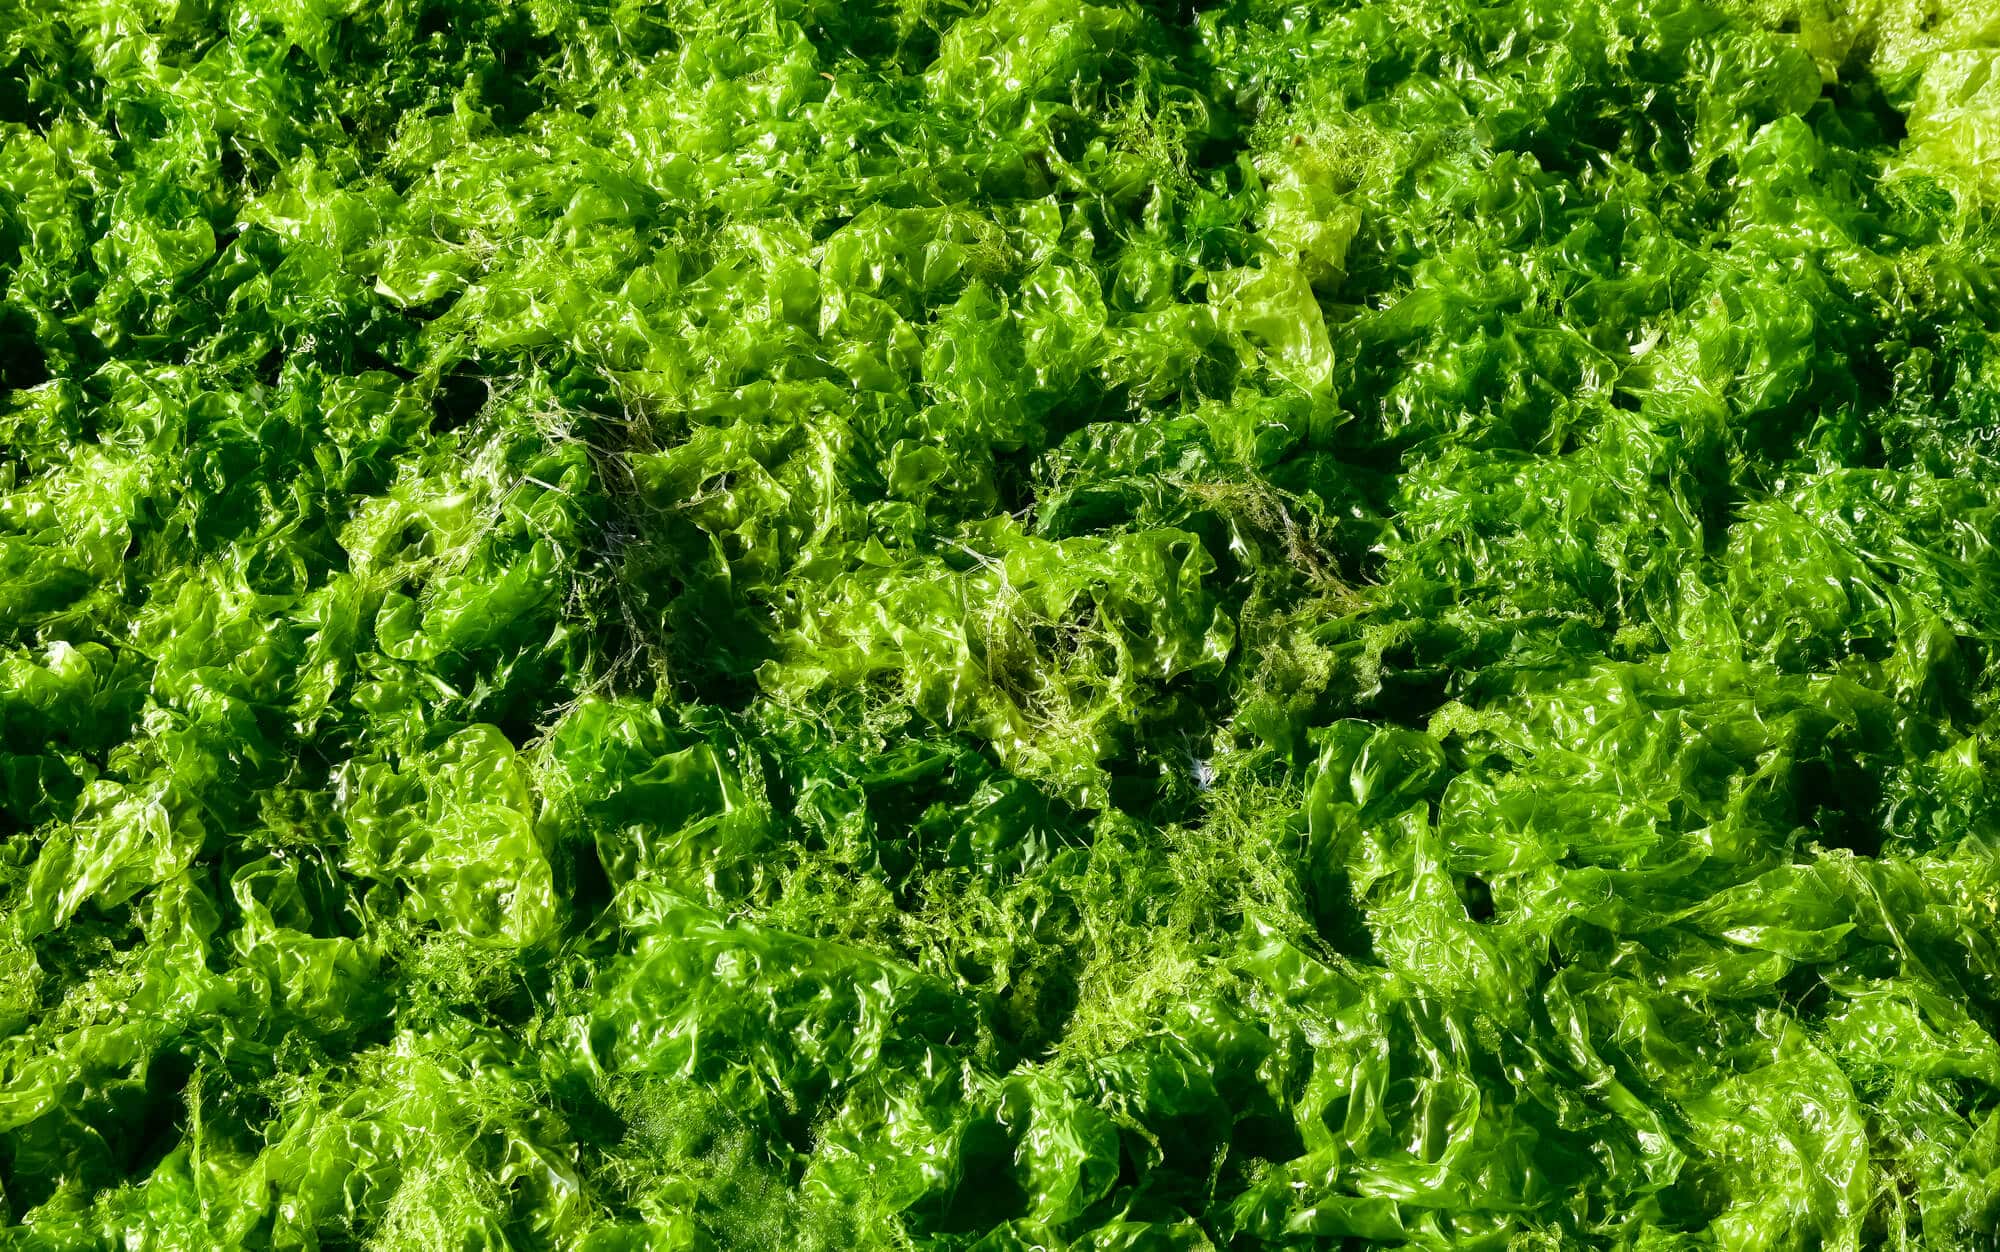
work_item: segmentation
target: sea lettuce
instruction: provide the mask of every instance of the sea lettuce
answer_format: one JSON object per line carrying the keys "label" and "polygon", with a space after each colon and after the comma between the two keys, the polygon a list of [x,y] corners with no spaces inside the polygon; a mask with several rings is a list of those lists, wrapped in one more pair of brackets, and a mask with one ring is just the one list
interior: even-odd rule
{"label": "sea lettuce", "polygon": [[1986,1248],[2000,1225],[2000,721],[2000,23],[1985,6],[1909,0],[891,0],[175,0],[0,0],[0,1248],[1101,1250]]}

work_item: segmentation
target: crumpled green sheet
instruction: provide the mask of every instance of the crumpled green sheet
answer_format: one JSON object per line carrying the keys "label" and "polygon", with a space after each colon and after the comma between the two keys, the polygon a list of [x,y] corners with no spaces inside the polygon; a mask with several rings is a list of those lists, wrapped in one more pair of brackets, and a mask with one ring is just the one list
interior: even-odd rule
{"label": "crumpled green sheet", "polygon": [[1125,1249],[1982,1249],[2000,1225],[2000,798],[1992,781],[2000,594],[2000,290],[1994,239],[2000,28],[1979,6],[1750,0],[781,3],[600,0],[0,0],[0,1248],[53,1249]]}

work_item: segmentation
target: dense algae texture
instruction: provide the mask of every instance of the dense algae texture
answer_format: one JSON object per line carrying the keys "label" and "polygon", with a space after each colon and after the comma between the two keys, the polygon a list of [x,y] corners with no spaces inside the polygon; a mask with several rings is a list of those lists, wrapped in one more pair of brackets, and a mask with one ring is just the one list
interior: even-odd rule
{"label": "dense algae texture", "polygon": [[1970,0],[1234,0],[1213,6],[1053,0],[0,0],[0,1249],[1124,1249],[1992,1249],[2000,1223],[2000,658],[2000,8]]}

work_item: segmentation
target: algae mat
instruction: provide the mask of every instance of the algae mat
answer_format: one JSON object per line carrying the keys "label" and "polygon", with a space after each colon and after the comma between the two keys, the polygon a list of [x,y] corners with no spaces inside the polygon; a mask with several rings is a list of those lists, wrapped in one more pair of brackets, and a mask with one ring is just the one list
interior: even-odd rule
{"label": "algae mat", "polygon": [[1236,0],[1214,5],[1067,0],[0,0],[0,1249],[632,1250],[1993,1249],[2000,1220],[2000,556],[2000,10],[1975,0]]}

